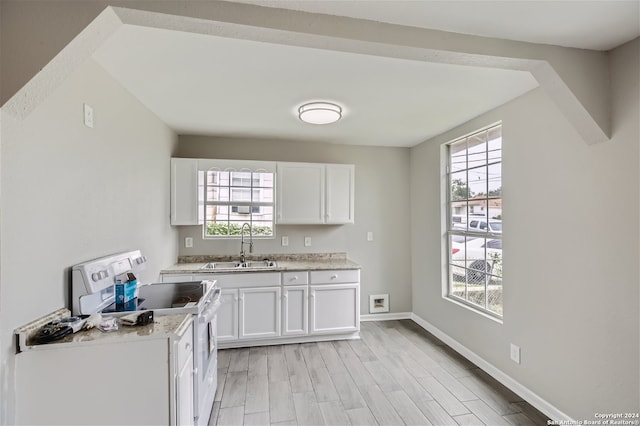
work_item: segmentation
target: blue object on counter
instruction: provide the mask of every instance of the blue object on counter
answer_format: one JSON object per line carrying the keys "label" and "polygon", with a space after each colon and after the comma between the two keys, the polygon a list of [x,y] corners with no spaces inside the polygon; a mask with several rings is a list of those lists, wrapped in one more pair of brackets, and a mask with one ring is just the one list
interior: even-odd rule
{"label": "blue object on counter", "polygon": [[137,280],[133,280],[126,283],[115,283],[115,298],[116,304],[124,304],[136,298],[137,296]]}

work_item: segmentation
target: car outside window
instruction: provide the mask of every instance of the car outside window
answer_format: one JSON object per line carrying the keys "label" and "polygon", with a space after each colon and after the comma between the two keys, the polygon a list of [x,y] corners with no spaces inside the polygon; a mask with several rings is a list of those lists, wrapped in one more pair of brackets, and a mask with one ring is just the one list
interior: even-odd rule
{"label": "car outside window", "polygon": [[447,297],[462,303],[472,308],[500,318],[503,312],[502,283],[502,145],[501,124],[497,124],[457,139],[445,145],[447,156],[447,171],[446,175],[447,201],[446,213],[448,218],[447,223],[446,236],[443,240],[448,254],[447,268],[444,282]]}

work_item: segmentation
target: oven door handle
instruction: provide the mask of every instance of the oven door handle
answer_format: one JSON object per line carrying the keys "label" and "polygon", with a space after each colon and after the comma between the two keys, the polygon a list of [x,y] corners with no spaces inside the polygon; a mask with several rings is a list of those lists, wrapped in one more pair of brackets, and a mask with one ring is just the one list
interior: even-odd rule
{"label": "oven door handle", "polygon": [[216,312],[221,304],[219,297],[218,299],[211,301],[207,308],[199,317],[199,322],[202,323],[209,323],[214,317],[216,313]]}

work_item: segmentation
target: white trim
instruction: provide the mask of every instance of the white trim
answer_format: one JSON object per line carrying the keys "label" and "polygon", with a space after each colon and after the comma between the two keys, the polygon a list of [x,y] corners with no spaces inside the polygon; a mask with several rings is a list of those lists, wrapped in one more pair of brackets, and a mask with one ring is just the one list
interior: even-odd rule
{"label": "white trim", "polygon": [[550,419],[569,422],[575,425],[575,420],[547,401],[490,363],[486,361],[478,355],[454,339],[414,313],[411,313],[411,319],[417,324],[441,340],[461,355],[479,367],[498,381],[503,385],[521,397],[526,401],[549,417]]}
{"label": "white trim", "polygon": [[360,321],[384,321],[391,320],[412,319],[413,314],[409,312],[401,312],[399,313],[391,313],[369,314],[364,314],[360,316]]}
{"label": "white trim", "polygon": [[281,336],[259,339],[236,339],[218,342],[218,349],[239,348],[243,348],[255,346],[264,346],[303,343],[339,340],[355,340],[360,339],[359,330],[351,333],[329,334],[311,334],[303,336]]}

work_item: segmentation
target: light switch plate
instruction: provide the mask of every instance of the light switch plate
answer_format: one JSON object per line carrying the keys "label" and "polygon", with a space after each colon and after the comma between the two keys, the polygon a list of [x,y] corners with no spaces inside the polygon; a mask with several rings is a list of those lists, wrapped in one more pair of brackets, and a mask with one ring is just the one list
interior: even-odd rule
{"label": "light switch plate", "polygon": [[84,123],[86,127],[93,128],[94,126],[94,114],[93,109],[90,105],[86,104],[83,104],[84,116]]}
{"label": "light switch plate", "polygon": [[282,236],[281,241],[281,245],[283,246],[287,246],[289,245],[289,241],[288,236]]}
{"label": "light switch plate", "polygon": [[367,241],[373,241],[373,232],[369,231],[368,233],[367,231]]}
{"label": "light switch plate", "polygon": [[305,237],[304,240],[304,246],[306,247],[310,247],[311,245],[311,237]]}
{"label": "light switch plate", "polygon": [[521,350],[519,346],[512,344],[511,343],[510,350],[510,359],[518,364],[520,364]]}
{"label": "light switch plate", "polygon": [[193,246],[193,238],[191,237],[186,237],[185,240],[185,247],[188,248],[192,248]]}

